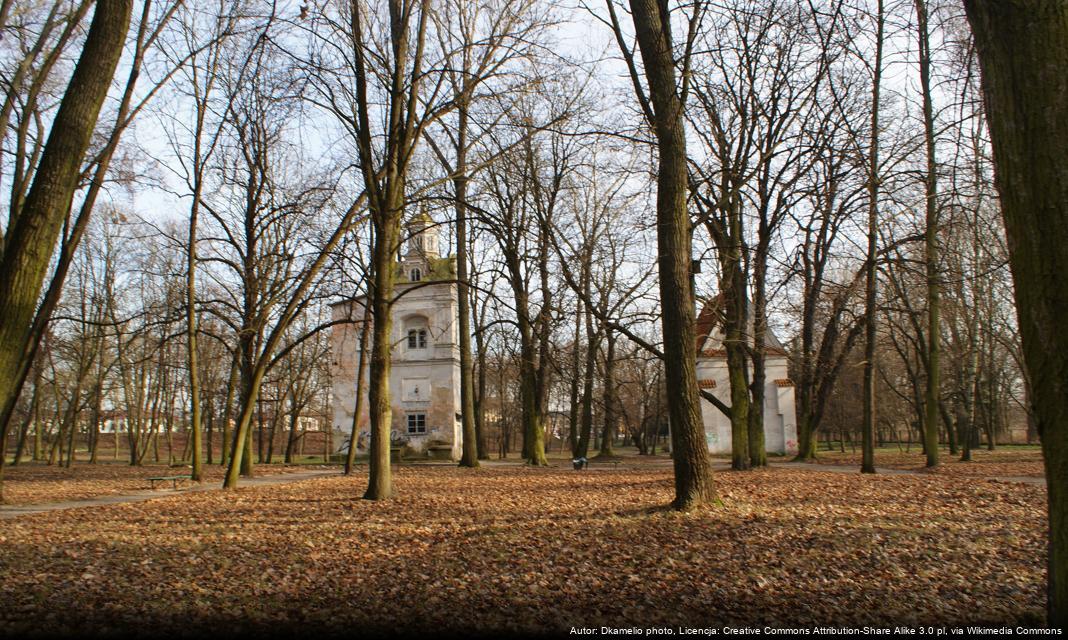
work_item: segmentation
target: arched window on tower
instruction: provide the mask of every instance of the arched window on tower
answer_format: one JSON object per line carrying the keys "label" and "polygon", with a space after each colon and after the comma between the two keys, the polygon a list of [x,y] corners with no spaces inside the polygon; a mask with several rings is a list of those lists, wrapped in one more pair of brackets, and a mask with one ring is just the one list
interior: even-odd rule
{"label": "arched window on tower", "polygon": [[426,329],[409,329],[407,336],[408,349],[424,349],[427,345],[427,333]]}
{"label": "arched window on tower", "polygon": [[417,282],[421,280],[421,270],[418,268],[413,268],[410,273],[410,278],[409,278],[411,282]]}

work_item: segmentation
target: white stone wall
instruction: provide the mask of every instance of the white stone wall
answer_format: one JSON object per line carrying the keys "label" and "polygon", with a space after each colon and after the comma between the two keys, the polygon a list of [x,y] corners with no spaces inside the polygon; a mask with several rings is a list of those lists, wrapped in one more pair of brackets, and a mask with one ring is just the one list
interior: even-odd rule
{"label": "white stone wall", "polygon": [[[702,399],[701,404],[706,441],[710,452],[716,454],[731,453],[731,430],[729,420],[710,402]],[[697,362],[697,376],[699,380],[712,380],[716,383],[714,388],[705,388],[719,399],[729,406],[730,402],[730,391],[725,359],[713,359],[699,358]]]}
{"label": "white stone wall", "polygon": [[[397,294],[404,293],[394,305],[391,334],[393,346],[390,384],[392,413],[391,424],[391,439],[408,441],[409,453],[420,454],[433,447],[453,459],[458,459],[462,451],[461,431],[456,416],[460,408],[459,357],[457,330],[456,285],[449,283],[397,284]],[[355,404],[355,388],[359,335],[358,324],[335,325],[332,334],[332,355],[334,367],[333,424],[339,446],[349,441]],[[365,452],[370,438],[370,423],[365,394],[361,415],[357,423],[358,452]],[[410,412],[426,414],[426,434],[408,434],[407,417]],[[408,348],[408,328],[424,329],[428,331],[426,348]],[[343,303],[334,306],[334,318],[344,317],[347,304]],[[362,318],[360,302],[352,303],[352,318]]]}
{"label": "white stone wall", "polygon": [[[793,383],[780,385],[779,381],[788,380],[787,357],[780,355],[769,354],[766,359],[766,376],[764,418],[765,449],[769,453],[791,455],[797,452],[796,416]],[[726,358],[722,351],[722,333],[718,328],[713,330],[702,346],[702,355],[697,358],[697,376],[699,381],[714,381],[714,388],[705,388],[727,405],[731,405],[729,381]],[[702,415],[709,452],[716,454],[730,454],[732,441],[730,422],[710,401],[702,400]],[[775,341],[772,335],[769,342]]]}

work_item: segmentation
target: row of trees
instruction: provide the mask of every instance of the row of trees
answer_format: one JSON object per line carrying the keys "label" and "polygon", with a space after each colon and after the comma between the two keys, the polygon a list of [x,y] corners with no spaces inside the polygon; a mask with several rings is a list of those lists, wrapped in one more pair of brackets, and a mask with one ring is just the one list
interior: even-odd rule
{"label": "row of trees", "polygon": [[[103,450],[136,466],[149,458],[159,462],[162,438],[165,462],[191,461],[195,445],[190,439],[189,374],[185,362],[184,323],[182,250],[174,241],[178,229],[160,229],[110,213],[106,219],[93,222],[72,265],[68,286],[78,292],[60,300],[27,380],[27,390],[18,403],[8,444],[14,448],[13,465],[32,449],[32,459],[70,466],[83,443],[90,463],[103,457]],[[329,404],[328,343],[321,332],[301,342],[280,358],[263,384],[255,415],[258,462],[270,461],[277,451],[288,463],[303,448],[301,439],[311,420],[321,429]],[[225,341],[225,325],[215,314],[207,312],[200,349],[206,438],[215,445],[204,447],[208,463],[229,461],[230,426],[240,378],[234,348]],[[293,332],[300,334],[311,319],[305,316]],[[319,443],[312,453],[323,454]],[[221,308],[211,308],[221,316]]]}
{"label": "row of trees", "polygon": [[[809,459],[841,380],[864,368],[864,398],[881,397],[881,412],[868,401],[860,434],[915,432],[933,462],[941,441],[967,455],[981,431],[992,445],[1014,408],[1027,406],[1000,227],[972,53],[962,15],[950,4],[744,1],[686,9],[684,43],[661,42],[684,52],[676,88],[658,113],[642,33],[616,4],[589,10],[606,25],[634,97],[622,97],[600,67],[552,53],[563,10],[456,2],[331,6],[317,12],[260,12],[242,4],[147,7],[141,17],[139,63],[153,86],[140,100],[124,95],[157,135],[134,138],[113,174],[150,210],[123,214],[138,205],[114,204],[81,253],[68,250],[81,272],[68,282],[63,313],[50,330],[78,348],[66,350],[71,392],[58,394],[57,411],[76,423],[86,408],[125,408],[134,424],[153,402],[185,409],[195,475],[200,475],[199,434],[206,428],[225,432],[230,487],[247,465],[262,382],[322,357],[327,302],[368,292],[372,318],[387,318],[402,221],[414,208],[429,210],[450,229],[460,291],[466,465],[476,465],[490,396],[489,371],[517,366],[523,456],[542,465],[548,414],[565,409],[573,454],[585,457],[593,433],[606,454],[623,427],[617,363],[639,356],[690,363],[695,336],[667,342],[657,320],[691,326],[695,307],[714,299],[722,323],[731,381],[729,406],[703,395],[731,418],[734,468],[763,465],[764,357],[770,325],[789,340],[798,397],[801,459]],[[679,221],[647,219],[655,185],[648,175],[649,152],[673,136],[682,149]],[[388,433],[389,322],[380,320],[367,340],[374,433]],[[691,424],[694,450],[704,452],[697,395],[691,403],[665,402],[655,423]],[[19,16],[23,41],[48,40],[58,5]],[[666,388],[689,388],[689,364],[659,373]],[[168,361],[134,384],[131,362],[149,371],[137,347]],[[116,280],[159,291],[122,302]],[[662,217],[668,175],[658,160],[655,204]],[[389,494],[388,470],[374,462],[372,493]],[[287,380],[296,406],[315,384]],[[21,109],[11,87],[12,116],[29,123],[36,114]],[[691,244],[706,268],[695,275],[684,245]],[[115,254],[146,256],[143,264],[115,266]],[[22,393],[24,419],[40,375]],[[634,126],[610,125],[629,112]],[[838,423],[857,416],[838,409]],[[82,239],[71,224],[70,245]]]}
{"label": "row of trees", "polygon": [[[1019,278],[1051,273],[1045,262],[1028,272],[1016,260],[1022,237],[1003,232],[975,51],[965,16],[955,2],[923,0],[728,1],[679,5],[643,0],[584,7],[580,16],[561,6],[505,0],[393,0],[264,7],[257,3],[142,3],[104,0],[3,6],[3,175],[7,216],[0,259],[0,405],[4,445],[51,402],[55,437],[71,458],[77,424],[95,433],[100,415],[122,406],[128,419],[131,462],[144,458],[146,432],[181,415],[195,477],[202,476],[204,429],[223,432],[228,488],[251,470],[254,427],[264,394],[296,416],[328,382],[322,368],[328,302],[366,293],[371,303],[366,352],[372,430],[368,499],[387,499],[393,492],[388,460],[390,324],[394,272],[405,217],[426,208],[451,231],[460,293],[464,466],[487,454],[488,407],[517,412],[523,458],[544,465],[549,415],[564,408],[573,454],[584,455],[598,427],[601,453],[609,454],[623,423],[645,443],[668,415],[679,509],[715,501],[700,414],[706,400],[731,419],[734,469],[766,465],[763,437],[764,365],[771,326],[791,342],[802,459],[811,458],[837,391],[861,369],[861,430],[868,472],[877,430],[916,429],[930,465],[938,464],[941,440],[967,458],[982,430],[992,444],[1014,406],[1027,412],[1055,394],[1058,369],[1036,376],[1042,331],[1017,333],[1007,263],[1016,263],[1016,290],[1037,314],[1045,307]],[[715,300],[731,377],[729,405],[698,389],[694,361],[694,307]],[[578,19],[598,23],[609,55],[568,50],[562,33]],[[1034,412],[1048,457],[1059,459],[1048,430],[1059,414]],[[666,391],[647,394],[635,415],[621,391],[628,384]],[[515,388],[489,382],[510,366],[518,372]],[[999,163],[1014,148],[994,138]],[[1053,327],[1055,313],[1024,321]]]}

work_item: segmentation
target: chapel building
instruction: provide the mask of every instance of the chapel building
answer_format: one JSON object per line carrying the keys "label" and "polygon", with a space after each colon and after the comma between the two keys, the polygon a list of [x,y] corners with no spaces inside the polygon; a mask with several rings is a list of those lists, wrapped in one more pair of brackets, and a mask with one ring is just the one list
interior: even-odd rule
{"label": "chapel building", "polygon": [[[440,256],[438,225],[423,211],[405,224],[405,242],[396,268],[391,340],[393,345],[390,380],[392,414],[390,438],[392,447],[401,449],[402,455],[458,460],[462,451],[462,432],[460,422],[460,365],[457,330],[458,307],[454,257]],[[360,415],[354,421],[359,344],[365,297],[332,304],[332,320],[352,320],[332,327],[331,346],[333,361],[333,429],[340,448],[346,450],[354,423],[357,430],[357,453],[367,453],[370,441],[370,424],[367,393],[369,354],[365,357],[364,389]]]}
{"label": "chapel building", "polygon": [[[787,353],[769,327],[766,333],[766,376],[764,418],[765,451],[770,454],[796,455],[798,449],[794,386],[788,375]],[[724,335],[718,320],[719,297],[704,306],[697,318],[697,372],[699,387],[709,391],[727,405],[731,404],[730,387],[725,350],[723,346]],[[732,436],[730,420],[708,400],[702,400],[702,417],[707,445],[711,454],[731,454]],[[752,318],[747,333],[752,346]]]}

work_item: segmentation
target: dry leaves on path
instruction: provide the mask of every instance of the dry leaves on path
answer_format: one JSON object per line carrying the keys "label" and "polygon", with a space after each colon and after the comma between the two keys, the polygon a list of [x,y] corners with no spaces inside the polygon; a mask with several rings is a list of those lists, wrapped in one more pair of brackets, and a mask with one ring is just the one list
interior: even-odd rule
{"label": "dry leaves on path", "polygon": [[[950,476],[983,478],[1000,477],[1045,477],[1041,450],[1036,447],[1027,449],[1008,448],[991,451],[984,449],[972,450],[973,461],[961,462],[958,455],[951,455],[946,451],[941,451],[939,467],[929,470],[925,469],[926,458],[917,446],[911,452],[878,450],[875,455],[876,467],[919,471]],[[821,464],[861,466],[861,452],[848,450],[844,453],[837,451],[818,451],[817,462]]]}
{"label": "dry leaves on path", "polygon": [[[4,468],[4,505],[26,505],[77,500],[142,491],[150,488],[149,477],[187,475],[191,472],[187,466],[173,467],[161,464],[152,464],[136,467],[121,463],[76,464],[70,468],[37,464],[24,464]],[[324,467],[312,465],[273,465],[259,465],[254,468],[256,475],[270,475],[300,472]],[[226,468],[215,465],[204,465],[205,482],[221,485]],[[156,486],[161,489],[168,489],[173,485],[169,482]]]}

